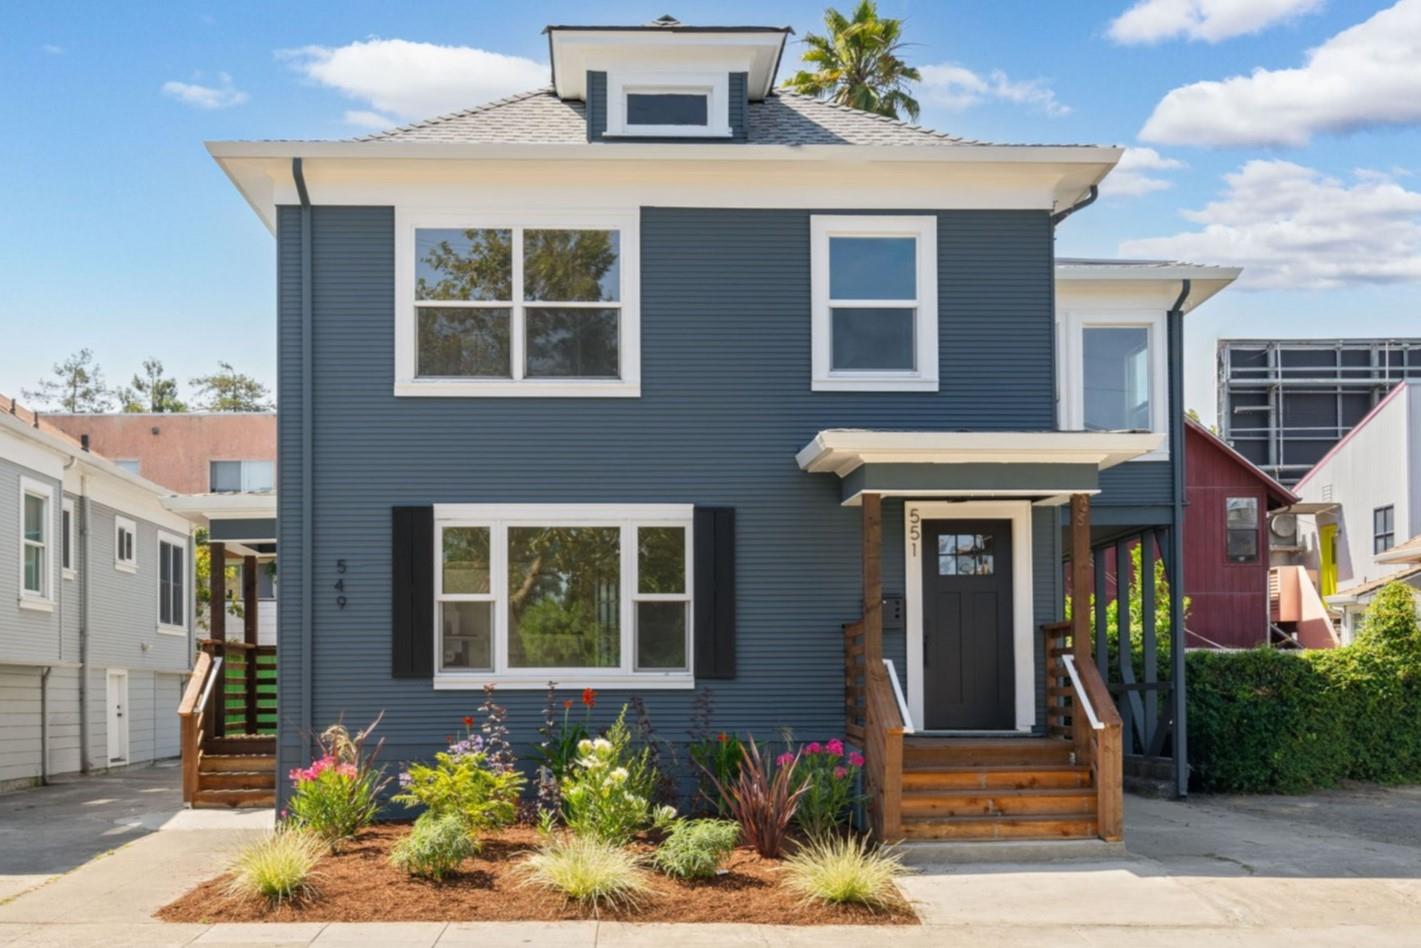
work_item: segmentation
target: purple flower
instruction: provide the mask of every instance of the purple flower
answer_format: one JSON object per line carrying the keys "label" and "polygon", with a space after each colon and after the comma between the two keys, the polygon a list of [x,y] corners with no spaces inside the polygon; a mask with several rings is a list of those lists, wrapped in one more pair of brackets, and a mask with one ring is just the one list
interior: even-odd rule
{"label": "purple flower", "polygon": [[449,745],[448,752],[456,757],[481,753],[484,747],[483,739],[478,735],[471,735]]}

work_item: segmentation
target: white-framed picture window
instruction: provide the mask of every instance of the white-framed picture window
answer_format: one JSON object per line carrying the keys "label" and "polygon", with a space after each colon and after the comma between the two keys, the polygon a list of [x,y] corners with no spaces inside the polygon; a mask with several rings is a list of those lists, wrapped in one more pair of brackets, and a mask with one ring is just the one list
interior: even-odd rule
{"label": "white-framed picture window", "polygon": [[187,593],[189,582],[187,543],[185,539],[177,535],[159,531],[158,537],[158,568],[157,572],[158,592],[158,632],[184,635],[187,629]]}
{"label": "white-framed picture window", "polygon": [[817,215],[811,216],[812,389],[818,391],[938,391],[939,378],[936,222],[935,216],[845,216]]}
{"label": "white-framed picture window", "polygon": [[275,462],[268,460],[213,460],[209,462],[210,480],[210,490],[215,493],[265,491],[275,489]]}
{"label": "white-framed picture window", "polygon": [[[1058,349],[1060,400],[1060,424],[1063,430],[1090,431],[1149,431],[1161,433],[1168,432],[1167,371],[1165,313],[1127,309],[1066,310],[1060,314]],[[1167,441],[1160,449],[1141,458],[1155,461],[1168,456]]]}
{"label": "white-framed picture window", "polygon": [[435,687],[479,687],[490,680],[509,687],[539,687],[554,679],[564,686],[625,684],[640,687],[690,687],[692,683],[692,507],[675,505],[444,505],[435,507]]}
{"label": "white-framed picture window", "polygon": [[724,72],[697,74],[675,73],[609,73],[607,84],[607,137],[651,137],[726,138],[733,134],[729,124],[729,70]]}
{"label": "white-framed picture window", "polygon": [[138,569],[137,548],[137,530],[135,522],[129,518],[117,516],[114,523],[114,560],[115,568],[122,571],[134,572]]}
{"label": "white-framed picture window", "polygon": [[397,212],[397,279],[396,394],[444,396],[638,396],[640,367],[638,229],[635,211],[568,215]]}
{"label": "white-framed picture window", "polygon": [[51,609],[54,597],[53,586],[53,509],[55,490],[53,486],[24,476],[20,478],[19,524],[19,574],[20,606],[30,608]]}
{"label": "white-framed picture window", "polygon": [[69,580],[75,578],[75,565],[76,549],[75,545],[76,531],[76,523],[75,504],[72,498],[65,497],[62,501],[61,532],[61,562],[64,579]]}

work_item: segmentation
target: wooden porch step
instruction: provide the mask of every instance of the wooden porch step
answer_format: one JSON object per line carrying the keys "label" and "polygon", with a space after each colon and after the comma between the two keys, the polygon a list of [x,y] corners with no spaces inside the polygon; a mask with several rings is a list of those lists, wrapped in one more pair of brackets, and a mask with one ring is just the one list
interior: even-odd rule
{"label": "wooden porch step", "polygon": [[904,739],[903,758],[905,771],[928,766],[990,766],[1015,765],[1068,764],[1074,747],[1070,742],[1053,738],[1014,737],[1002,738],[925,738],[913,737]]}
{"label": "wooden porch step", "polygon": [[271,791],[275,789],[275,774],[271,771],[201,771],[198,777],[198,790],[219,789],[258,789]]}
{"label": "wooden porch step", "polygon": [[975,766],[917,767],[902,774],[903,792],[920,791],[966,789],[1065,789],[1088,788],[1091,784],[1091,773],[1086,765],[1056,764],[1026,766],[1010,764],[1007,765]]}
{"label": "wooden porch step", "polygon": [[208,738],[203,745],[204,754],[230,755],[235,754],[252,754],[275,755],[275,738],[270,735],[234,735],[230,736]]}
{"label": "wooden porch step", "polygon": [[247,772],[260,771],[274,773],[276,761],[273,754],[223,754],[203,753],[200,764],[200,772],[237,771]]}
{"label": "wooden porch step", "polygon": [[1097,823],[1094,816],[1048,815],[1009,817],[987,816],[972,816],[941,818],[905,818],[903,822],[903,834],[906,839],[996,840],[1003,839],[1070,839],[1091,838],[1097,836]]}
{"label": "wooden porch step", "polygon": [[196,808],[268,808],[274,806],[275,795],[272,789],[198,789],[194,795],[192,806]]}
{"label": "wooden porch step", "polygon": [[909,791],[902,794],[901,811],[904,819],[920,817],[1007,816],[1029,815],[1092,816],[1096,813],[1096,794],[1093,789],[1037,789]]}

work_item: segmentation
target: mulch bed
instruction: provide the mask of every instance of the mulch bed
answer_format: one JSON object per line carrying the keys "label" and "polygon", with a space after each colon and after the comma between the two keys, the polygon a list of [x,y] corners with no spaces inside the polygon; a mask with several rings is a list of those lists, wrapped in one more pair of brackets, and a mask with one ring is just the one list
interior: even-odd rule
{"label": "mulch bed", "polygon": [[[265,900],[227,895],[225,876],[202,883],[156,913],[156,917],[169,922],[406,921],[550,921],[588,918],[590,913],[555,892],[523,884],[512,873],[520,854],[535,848],[538,836],[531,828],[517,827],[486,836],[481,854],[465,863],[462,871],[439,883],[413,878],[388,864],[389,848],[408,831],[408,825],[384,824],[372,827],[320,862],[314,882],[318,895],[305,901],[272,907]],[[779,863],[759,857],[752,849],[740,848],[727,860],[725,873],[709,880],[685,882],[648,870],[646,879],[652,890],[634,909],[603,909],[601,919],[636,922],[732,922],[796,925],[849,924],[918,924],[918,918],[902,899],[878,912],[862,907],[807,904],[779,883]]]}

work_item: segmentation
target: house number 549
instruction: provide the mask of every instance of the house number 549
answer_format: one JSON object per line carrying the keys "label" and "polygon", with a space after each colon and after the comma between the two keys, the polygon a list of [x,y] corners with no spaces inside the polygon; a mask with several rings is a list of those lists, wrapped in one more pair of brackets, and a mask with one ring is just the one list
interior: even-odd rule
{"label": "house number 549", "polygon": [[[334,589],[339,593],[336,598],[336,603],[339,609],[344,609],[347,603],[347,599],[344,594],[345,584],[343,575],[341,575],[334,584]],[[338,574],[344,574],[348,568],[345,559],[338,559],[336,562],[336,571]]]}

